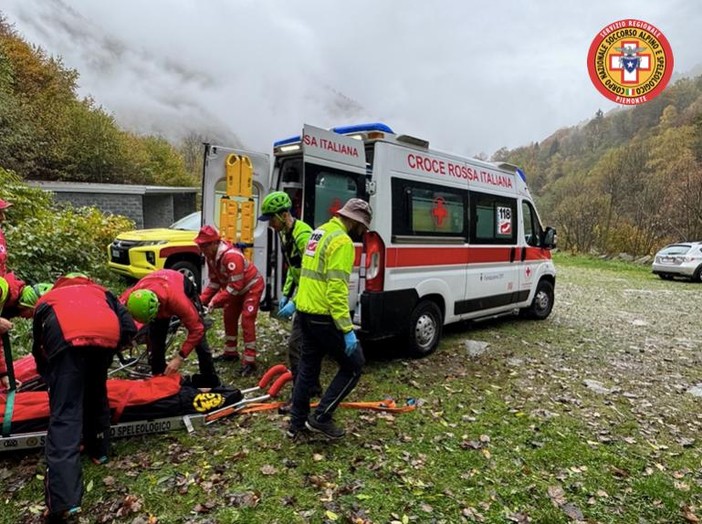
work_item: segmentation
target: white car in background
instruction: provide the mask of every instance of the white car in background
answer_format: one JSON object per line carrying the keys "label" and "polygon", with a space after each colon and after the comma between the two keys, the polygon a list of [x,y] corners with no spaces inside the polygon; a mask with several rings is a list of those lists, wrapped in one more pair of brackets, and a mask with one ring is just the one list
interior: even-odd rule
{"label": "white car in background", "polygon": [[675,277],[681,277],[689,279],[695,282],[702,282],[702,242],[681,242],[666,246],[656,254],[652,266],[652,272],[665,280],[671,280]]}

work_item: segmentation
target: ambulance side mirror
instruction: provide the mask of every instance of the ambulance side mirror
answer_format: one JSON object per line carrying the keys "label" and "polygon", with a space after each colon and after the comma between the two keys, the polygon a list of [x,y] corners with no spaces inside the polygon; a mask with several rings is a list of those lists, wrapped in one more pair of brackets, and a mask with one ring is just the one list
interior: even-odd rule
{"label": "ambulance side mirror", "polygon": [[557,233],[555,229],[549,226],[543,233],[543,239],[542,246],[547,249],[555,249],[557,244]]}

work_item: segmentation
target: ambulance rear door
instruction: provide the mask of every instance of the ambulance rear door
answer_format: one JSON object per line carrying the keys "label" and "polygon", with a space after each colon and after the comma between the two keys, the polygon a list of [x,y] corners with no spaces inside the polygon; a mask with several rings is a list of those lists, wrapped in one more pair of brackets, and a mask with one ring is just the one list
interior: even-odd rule
{"label": "ambulance rear door", "polygon": [[[366,183],[367,166],[363,141],[309,125],[304,125],[301,141],[303,154],[303,208],[302,219],[314,229],[326,222],[338,211],[349,198],[357,197],[367,200]],[[359,268],[361,264],[362,244],[355,241],[356,255],[354,265],[349,284],[349,309],[352,313],[360,309],[359,297],[364,288],[359,275]]]}
{"label": "ambulance rear door", "polygon": [[[246,231],[246,227],[250,226],[253,230],[253,261],[263,276],[267,274],[267,262],[268,222],[258,222],[257,218],[260,214],[260,204],[264,196],[268,193],[270,185],[270,161],[268,155],[261,153],[209,144],[205,144],[202,190],[202,210],[203,224],[213,224],[221,229],[220,216],[223,199],[229,199],[241,204],[248,202],[253,202],[253,213],[241,214],[236,228],[239,235]],[[237,155],[244,158],[238,160],[246,164],[250,161],[253,173],[250,195],[244,187],[236,194],[232,194],[231,183],[228,191],[227,176],[227,170],[237,159],[230,155]],[[203,282],[205,279],[203,271]]]}

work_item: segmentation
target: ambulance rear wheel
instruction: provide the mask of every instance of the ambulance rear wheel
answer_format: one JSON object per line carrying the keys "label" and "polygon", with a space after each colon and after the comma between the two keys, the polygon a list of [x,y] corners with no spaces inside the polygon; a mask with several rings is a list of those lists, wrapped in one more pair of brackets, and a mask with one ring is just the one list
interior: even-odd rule
{"label": "ambulance rear wheel", "polygon": [[410,356],[417,358],[425,357],[435,351],[439,343],[441,337],[443,324],[442,314],[440,309],[435,302],[426,300],[419,303],[412,312],[410,316],[408,339],[408,352]]}
{"label": "ambulance rear wheel", "polygon": [[549,280],[541,280],[538,285],[532,303],[528,308],[524,308],[520,313],[527,318],[539,320],[545,320],[550,314],[554,304],[554,286]]}

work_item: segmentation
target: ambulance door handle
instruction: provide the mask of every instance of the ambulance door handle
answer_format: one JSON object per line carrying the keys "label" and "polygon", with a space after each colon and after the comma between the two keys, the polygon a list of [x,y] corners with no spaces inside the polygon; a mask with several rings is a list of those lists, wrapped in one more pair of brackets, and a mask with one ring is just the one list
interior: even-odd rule
{"label": "ambulance door handle", "polygon": [[526,258],[527,253],[527,249],[526,247],[522,247],[521,262],[524,262]]}
{"label": "ambulance door handle", "polygon": [[512,247],[510,251],[510,263],[513,263],[515,259],[516,252],[516,248],[514,247]]}

